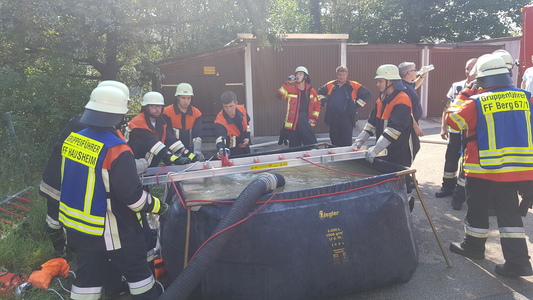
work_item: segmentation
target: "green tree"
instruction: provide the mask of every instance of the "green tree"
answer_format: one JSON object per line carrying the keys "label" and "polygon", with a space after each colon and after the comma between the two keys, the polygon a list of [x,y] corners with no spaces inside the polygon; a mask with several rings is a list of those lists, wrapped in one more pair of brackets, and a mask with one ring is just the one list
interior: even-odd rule
{"label": "green tree", "polygon": [[[456,42],[489,38],[503,37],[517,34],[521,21],[520,8],[528,4],[529,0],[506,1],[502,0],[489,0],[480,2],[471,0],[448,0],[444,1],[424,0],[322,0],[318,9],[316,0],[293,1],[298,4],[298,9],[283,11],[270,10],[270,15],[276,15],[278,19],[289,22],[294,18],[310,20],[309,32],[334,33],[350,33],[350,42],[367,43],[414,43],[427,42],[431,43],[448,42]],[[286,0],[277,0],[276,3],[286,3]],[[321,29],[317,27],[320,23]]]}
{"label": "green tree", "polygon": [[[255,31],[262,34],[267,27],[265,14],[267,2],[244,0],[197,1],[99,0],[75,1],[71,0],[6,0],[0,3],[0,61],[3,67],[0,71],[0,112],[11,112],[19,143],[4,160],[11,161],[20,154],[28,164],[38,170],[43,166],[53,140],[67,120],[81,111],[98,80],[115,79],[125,82],[130,88],[134,99],[138,99],[160,77],[156,65],[160,60],[219,47],[233,40],[238,32]],[[0,126],[0,136],[8,138],[12,137],[6,126]]]}
{"label": "green tree", "polygon": [[[500,0],[475,1],[469,0],[444,1],[428,0],[275,0],[259,1],[253,0],[177,1],[159,0],[39,0],[5,0],[0,3],[0,82],[1,112],[11,112],[18,135],[28,139],[28,160],[35,159],[35,153],[47,153],[51,142],[63,124],[72,116],[79,113],[98,80],[109,79],[121,80],[130,86],[134,98],[138,99],[149,87],[151,82],[156,89],[159,76],[156,63],[161,60],[221,47],[235,39],[237,32],[252,32],[267,46],[275,45],[283,33],[350,33],[350,42],[389,43],[454,42],[512,35],[520,25],[519,8],[527,4],[529,0],[504,1]],[[0,134],[9,138],[8,126],[0,128]]]}
{"label": "green tree", "polygon": [[268,8],[268,23],[271,29],[271,33],[278,33],[282,34],[287,33],[306,33],[310,31],[311,18],[309,12],[305,10],[305,5],[299,1],[285,0],[276,0],[271,2]]}

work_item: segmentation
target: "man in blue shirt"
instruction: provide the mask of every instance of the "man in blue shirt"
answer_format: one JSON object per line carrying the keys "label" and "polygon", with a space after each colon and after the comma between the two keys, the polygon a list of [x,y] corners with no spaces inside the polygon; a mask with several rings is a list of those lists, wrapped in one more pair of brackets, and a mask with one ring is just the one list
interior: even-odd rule
{"label": "man in blue shirt", "polygon": [[327,107],[325,121],[329,128],[331,143],[336,146],[350,146],[352,143],[352,132],[355,125],[357,109],[364,106],[371,98],[371,93],[366,87],[355,81],[348,80],[348,69],[344,66],[339,66],[336,70],[336,80],[333,80],[320,87],[317,92],[322,102]]}

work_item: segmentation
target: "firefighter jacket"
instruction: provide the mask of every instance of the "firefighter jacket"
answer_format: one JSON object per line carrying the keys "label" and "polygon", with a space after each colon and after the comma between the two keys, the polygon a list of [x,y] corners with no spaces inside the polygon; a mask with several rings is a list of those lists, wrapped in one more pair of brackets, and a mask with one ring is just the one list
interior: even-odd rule
{"label": "firefighter jacket", "polygon": [[[355,121],[355,118],[358,108],[365,106],[371,97],[371,92],[361,84],[355,81],[348,80],[344,85],[347,90],[345,98],[346,102],[345,102],[343,111]],[[336,116],[332,116],[333,110],[332,111],[333,100],[331,97],[333,91],[339,88],[338,82],[337,80],[333,80],[320,87],[317,92],[322,103],[326,103],[326,107],[327,107],[325,119],[326,124],[329,124],[330,122]]]}
{"label": "firefighter jacket", "polygon": [[193,142],[196,138],[201,138],[203,134],[202,125],[202,114],[200,110],[193,106],[189,106],[185,113],[181,112],[175,103],[164,108],[163,112],[167,125],[171,127],[176,138],[182,142],[185,148],[192,150]]}
{"label": "firefighter jacket", "polygon": [[448,111],[447,124],[454,129],[463,131],[463,143],[467,145],[464,154],[464,168],[465,176],[474,177],[495,181],[504,182],[533,180],[533,145],[531,112],[533,112],[530,93],[512,86],[507,85],[479,90],[460,106],[451,107]]}
{"label": "firefighter jacket", "polygon": [[[46,224],[52,229],[59,230],[61,226],[58,220],[60,195],[61,195],[61,166],[62,160],[61,151],[64,141],[71,133],[80,131],[86,128],[86,125],[79,122],[81,114],[70,120],[61,132],[56,141],[42,175],[42,180],[39,189],[39,194],[47,199],[47,209]],[[117,136],[124,140],[124,136],[120,130],[116,130],[115,132]]]}
{"label": "firefighter jacket", "polygon": [[[449,90],[447,94],[448,102],[446,107],[459,106],[463,104],[474,92],[468,87],[469,83],[466,83],[466,79],[461,81],[453,83]],[[448,126],[448,131],[452,133],[460,133],[460,131],[455,130]]]}
{"label": "firefighter jacket", "polygon": [[376,135],[376,140],[383,136],[392,143],[387,147],[388,151],[387,156],[384,157],[385,160],[405,166],[410,166],[416,153],[412,146],[411,137],[413,133],[412,124],[413,120],[411,116],[412,112],[411,103],[410,99],[405,92],[396,90],[391,94],[385,97],[378,98],[374,107],[364,128],[370,135]]}
{"label": "firefighter jacket", "polygon": [[321,107],[317,92],[307,83],[305,83],[305,89],[301,92],[296,85],[291,85],[287,80],[278,90],[277,96],[282,100],[287,100],[287,109],[284,124],[284,128],[291,130],[296,130],[296,125],[297,125],[303,101],[300,97],[302,92],[309,100],[307,110],[308,118],[315,121],[310,125],[314,127],[319,117]]}
{"label": "firefighter jacket", "polygon": [[77,132],[87,127],[79,122],[80,114],[70,120],[63,130],[61,132],[54,145],[51,153],[42,175],[42,180],[39,189],[39,194],[47,199],[47,209],[46,224],[52,229],[60,229],[61,227],[58,220],[59,207],[59,203],[61,192],[61,164],[62,160],[61,153],[62,146],[64,141],[71,132]]}
{"label": "firefighter jacket", "polygon": [[250,130],[248,126],[250,119],[243,105],[237,105],[235,117],[231,119],[222,109],[217,115],[214,122],[217,139],[216,140],[216,148],[220,150],[222,148],[234,148],[241,144],[246,138],[250,139]]}
{"label": "firefighter jacket", "polygon": [[159,209],[160,203],[157,198],[152,198],[148,193],[144,191],[137,175],[134,158],[130,147],[114,133],[112,128],[104,129],[90,127],[77,133],[72,133],[66,138],[62,148],[63,157],[59,220],[66,231],[67,245],[71,247],[99,251],[108,251],[136,245],[141,241],[144,243],[144,234],[140,225],[141,212],[152,212],[155,208]]}
{"label": "firefighter jacket", "polygon": [[180,152],[184,147],[183,143],[175,138],[164,120],[161,116],[156,118],[155,127],[152,124],[148,115],[143,112],[136,116],[129,122],[128,126],[131,131],[129,135],[129,139],[128,143],[133,151],[135,158],[145,158],[151,167],[156,167],[164,156],[168,155],[168,150],[173,153]]}

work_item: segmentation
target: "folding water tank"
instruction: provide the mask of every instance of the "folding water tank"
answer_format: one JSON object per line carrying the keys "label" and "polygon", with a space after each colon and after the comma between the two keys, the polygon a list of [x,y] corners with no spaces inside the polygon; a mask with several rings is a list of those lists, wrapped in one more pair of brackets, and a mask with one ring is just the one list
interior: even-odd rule
{"label": "folding water tank", "polygon": [[[353,293],[409,280],[417,265],[418,251],[413,232],[406,191],[407,168],[376,159],[371,165],[362,158],[342,163],[349,168],[361,165],[375,175],[331,184],[331,175],[322,169],[317,173],[299,172],[303,178],[323,174],[325,185],[280,192],[263,196],[252,210],[250,218],[234,227],[231,241],[224,245],[217,260],[209,268],[197,291],[194,299],[326,299],[332,296]],[[219,222],[229,210],[233,199],[220,199],[191,211],[190,238],[186,244],[187,213],[178,197],[187,198],[187,182],[183,187],[178,184],[179,197],[172,187],[166,201],[171,204],[171,209],[161,221],[161,253],[171,280],[175,279],[183,269],[185,248],[188,243],[188,258],[208,239]],[[224,183],[224,191],[241,192],[237,184]],[[250,183],[256,175],[247,174]],[[220,180],[238,181],[225,176]],[[284,170],[275,170],[282,175]],[[285,178],[289,184],[292,179]]]}

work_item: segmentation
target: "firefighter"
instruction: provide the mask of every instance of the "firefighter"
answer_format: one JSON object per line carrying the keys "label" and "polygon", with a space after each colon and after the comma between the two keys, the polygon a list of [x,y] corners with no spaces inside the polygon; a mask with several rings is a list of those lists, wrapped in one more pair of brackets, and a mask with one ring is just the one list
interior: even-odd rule
{"label": "firefighter", "polygon": [[221,96],[221,100],[223,108],[217,115],[214,122],[215,132],[217,137],[215,143],[217,150],[217,156],[219,159],[226,156],[236,155],[250,153],[250,149],[249,146],[251,142],[250,135],[250,130],[249,126],[250,118],[243,105],[238,105],[237,97],[235,93],[231,91],[224,91]]}
{"label": "firefighter", "polygon": [[191,151],[197,156],[200,161],[204,161],[204,156],[201,150],[202,146],[202,137],[203,133],[202,124],[202,114],[199,109],[191,105],[192,98],[194,97],[193,89],[191,85],[187,83],[181,83],[177,86],[175,95],[176,99],[175,103],[164,108],[163,113],[168,125],[172,128],[175,136],[178,139],[183,143],[184,147]]}
{"label": "firefighter", "polygon": [[186,149],[183,143],[179,140],[175,138],[165,120],[161,117],[164,105],[164,97],[158,92],[153,91],[145,94],[143,97],[141,113],[136,116],[127,124],[130,131],[128,142],[136,158],[145,158],[148,162],[150,167],[158,166],[161,161],[166,165],[170,165],[174,164],[181,165],[197,161],[198,159],[195,154]]}
{"label": "firefighter", "polygon": [[446,124],[447,109],[452,106],[460,106],[473,92],[470,87],[476,76],[476,72],[471,72],[478,58],[470,58],[465,65],[465,80],[454,82],[447,93],[447,101],[442,114],[440,135],[443,140],[448,140],[445,156],[444,170],[443,175],[441,188],[435,193],[435,197],[440,198],[446,197],[452,195],[452,207],[456,210],[460,210],[465,199],[465,193],[464,189],[465,181],[464,174],[461,169],[458,178],[457,173],[459,169],[459,163],[461,156],[461,132],[453,129]]}
{"label": "firefighter", "polygon": [[357,110],[365,105],[371,98],[371,92],[361,84],[355,81],[348,80],[348,68],[344,66],[340,66],[336,68],[336,80],[330,81],[318,89],[317,92],[321,101],[322,105],[326,105],[325,122],[329,127],[329,132],[331,143],[337,146],[350,146],[352,143],[352,133],[356,123]]}
{"label": "firefighter", "polygon": [[307,68],[300,66],[295,69],[294,75],[289,76],[288,80],[277,90],[276,97],[287,102],[287,111],[285,117],[284,124],[280,132],[280,138],[279,145],[288,141],[289,147],[297,147],[303,145],[312,145],[318,143],[313,130],[320,114],[320,103],[316,90],[310,86],[311,80]]}
{"label": "firefighter", "polygon": [[[521,183],[518,189],[519,194],[521,199],[519,207],[522,216],[526,216],[528,211],[533,205],[533,182],[529,181]],[[511,79],[513,75],[512,71],[515,64],[513,59],[510,53],[503,49],[498,49],[492,53],[503,58],[504,61],[509,72]],[[524,87],[521,88],[524,89]]]}
{"label": "firefighter", "polygon": [[484,259],[485,245],[489,232],[489,206],[492,204],[496,213],[501,245],[505,263],[496,265],[495,272],[506,277],[528,276],[533,274],[525,238],[525,233],[519,209],[517,191],[521,183],[533,179],[533,150],[531,133],[533,128],[530,116],[533,111],[530,92],[512,86],[508,70],[503,59],[495,54],[485,54],[478,58],[475,69],[477,70],[477,92],[468,98],[462,106],[448,109],[447,124],[454,129],[463,131],[463,142],[466,146],[463,166],[466,178],[466,198],[468,209],[465,219],[465,237],[461,243],[450,243],[450,251],[474,259]]}
{"label": "firefighter", "polygon": [[368,149],[365,158],[372,163],[376,155],[386,148],[389,150],[387,154],[383,159],[397,164],[409,167],[412,163],[414,154],[410,140],[413,133],[411,100],[405,92],[405,88],[399,75],[399,69],[394,65],[386,64],[380,66],[376,72],[377,86],[379,90],[380,94],[363,130],[356,139],[353,145],[358,148],[371,136],[376,135],[376,144]]}
{"label": "firefighter", "polygon": [[[79,122],[81,114],[72,118],[61,132],[55,143],[42,176],[42,180],[40,184],[39,194],[47,199],[46,231],[50,238],[54,249],[54,256],[70,259],[71,252],[66,248],[64,233],[59,221],[59,203],[61,192],[61,149],[64,141],[70,133],[77,132],[86,128],[86,125]],[[122,285],[122,276],[118,270],[112,266],[107,269],[106,276],[105,293],[107,297],[113,297],[125,291]],[[124,92],[129,100],[129,88],[124,84],[120,82],[112,80],[107,80],[99,83],[97,87],[104,86],[109,86],[118,88]],[[138,175],[144,173],[148,167],[148,162],[144,159],[135,159]],[[122,132],[117,128],[116,132],[119,137],[123,138]]]}
{"label": "firefighter", "polygon": [[77,274],[72,286],[71,299],[99,299],[110,259],[121,272],[127,282],[133,299],[155,299],[159,293],[155,285],[155,281],[146,261],[146,248],[142,229],[139,221],[140,213],[147,212],[162,215],[168,210],[168,205],[144,191],[137,175],[133,153],[127,143],[118,136],[114,127],[120,123],[128,110],[128,96],[119,89],[111,86],[102,86],[94,89],[79,121],[88,127],[76,133],[71,133],[65,140],[62,147],[62,175],[59,220],[66,233],[67,245],[76,251]]}
{"label": "firefighter", "polygon": [[[58,220],[59,206],[59,200],[61,192],[61,147],[66,137],[72,132],[77,132],[87,127],[79,122],[80,115],[78,115],[71,119],[61,132],[56,141],[50,155],[46,166],[42,174],[42,180],[39,189],[39,194],[47,199],[47,204],[46,229],[51,238],[54,250],[54,257],[66,257],[65,240]],[[107,80],[99,83],[98,86],[112,86],[120,89],[126,94],[129,100],[129,90],[127,86],[120,82],[112,80]],[[138,175],[144,173],[148,166],[146,160],[139,158],[136,162]],[[120,134],[117,129],[117,134]]]}

